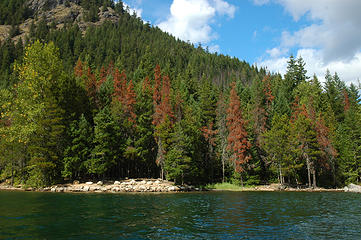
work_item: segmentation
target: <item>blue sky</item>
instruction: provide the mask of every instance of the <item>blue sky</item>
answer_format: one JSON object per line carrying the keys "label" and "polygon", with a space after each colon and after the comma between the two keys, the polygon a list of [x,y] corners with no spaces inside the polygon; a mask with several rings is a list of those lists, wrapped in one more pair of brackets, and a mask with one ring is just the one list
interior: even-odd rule
{"label": "blue sky", "polygon": [[341,78],[348,83],[357,83],[361,76],[361,34],[359,29],[361,25],[360,0],[250,0],[125,0],[124,2],[132,9],[136,10],[141,18],[183,40],[188,40],[196,45],[200,43],[204,46],[208,46],[210,50],[239,58],[253,64],[266,67],[270,71],[284,73],[286,69],[288,57],[292,54],[296,56],[302,56],[306,62],[306,67],[310,76],[315,74],[322,80],[327,68],[332,72],[338,72]]}

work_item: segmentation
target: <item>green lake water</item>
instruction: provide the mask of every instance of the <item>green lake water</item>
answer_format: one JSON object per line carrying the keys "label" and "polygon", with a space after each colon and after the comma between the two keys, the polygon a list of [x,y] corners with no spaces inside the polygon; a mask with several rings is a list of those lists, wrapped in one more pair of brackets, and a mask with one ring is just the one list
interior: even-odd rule
{"label": "green lake water", "polygon": [[0,192],[0,239],[361,239],[361,194],[349,193],[260,192],[215,192],[193,193],[158,194],[83,194],[21,192]]}

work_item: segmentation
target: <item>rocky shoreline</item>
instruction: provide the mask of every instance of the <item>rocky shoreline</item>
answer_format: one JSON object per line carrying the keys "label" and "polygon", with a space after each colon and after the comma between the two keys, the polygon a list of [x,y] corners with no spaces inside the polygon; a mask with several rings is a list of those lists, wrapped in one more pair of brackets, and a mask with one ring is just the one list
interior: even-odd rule
{"label": "rocky shoreline", "polygon": [[279,192],[283,191],[284,192],[348,192],[361,193],[361,186],[353,184],[348,185],[343,188],[332,189],[318,188],[296,188],[285,186],[278,184],[263,185],[251,187],[246,187],[235,190],[235,189],[203,189],[188,185],[176,185],[172,182],[166,180],[156,179],[126,179],[128,180],[116,181],[109,181],[87,182],[81,183],[78,181],[74,181],[73,183],[61,184],[39,189],[31,188],[23,188],[21,185],[16,187],[4,184],[0,184],[0,190],[17,191],[55,192],[84,193],[121,193],[132,192],[136,193],[147,192],[155,192],[162,193],[200,191],[240,191]]}
{"label": "rocky shoreline", "polygon": [[31,188],[14,187],[7,185],[0,185],[0,190],[15,190],[28,191],[51,192],[75,192],[92,193],[90,192],[99,193],[106,192],[110,193],[133,192],[176,192],[199,191],[203,190],[193,186],[185,185],[176,185],[172,182],[166,180],[156,179],[128,179],[130,180],[114,181],[99,181],[95,183],[91,182],[80,183],[79,181],[75,181],[72,183],[64,184],[60,184],[49,187],[39,189]]}

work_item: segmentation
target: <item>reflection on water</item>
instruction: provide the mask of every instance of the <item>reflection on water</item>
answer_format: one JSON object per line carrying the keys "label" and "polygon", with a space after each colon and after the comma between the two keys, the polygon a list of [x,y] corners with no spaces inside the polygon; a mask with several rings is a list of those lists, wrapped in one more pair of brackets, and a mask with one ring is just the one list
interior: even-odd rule
{"label": "reflection on water", "polygon": [[6,238],[37,239],[251,239],[312,239],[316,238],[327,239],[356,239],[361,237],[361,204],[361,195],[349,193],[300,193],[278,192],[220,192],[198,193],[154,194],[72,194],[46,193],[11,192],[0,192],[0,239]]}

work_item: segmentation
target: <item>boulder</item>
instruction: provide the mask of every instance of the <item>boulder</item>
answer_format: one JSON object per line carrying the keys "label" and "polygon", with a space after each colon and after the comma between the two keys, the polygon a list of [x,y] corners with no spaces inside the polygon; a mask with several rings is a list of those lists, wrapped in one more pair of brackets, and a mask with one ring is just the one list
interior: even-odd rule
{"label": "boulder", "polygon": [[118,181],[114,181],[114,185],[120,185],[120,182]]}
{"label": "boulder", "polygon": [[102,181],[98,181],[97,184],[98,185],[103,185],[103,182]]}
{"label": "boulder", "polygon": [[88,192],[90,188],[89,186],[84,186],[83,189],[84,192]]}
{"label": "boulder", "polygon": [[344,189],[345,192],[354,192],[361,193],[361,187],[360,185],[352,184],[352,183],[350,184],[346,187]]}
{"label": "boulder", "polygon": [[84,184],[88,185],[92,185],[94,183],[90,181],[91,182],[87,182]]}
{"label": "boulder", "polygon": [[81,183],[77,180],[74,180],[73,183],[73,185],[79,184]]}

